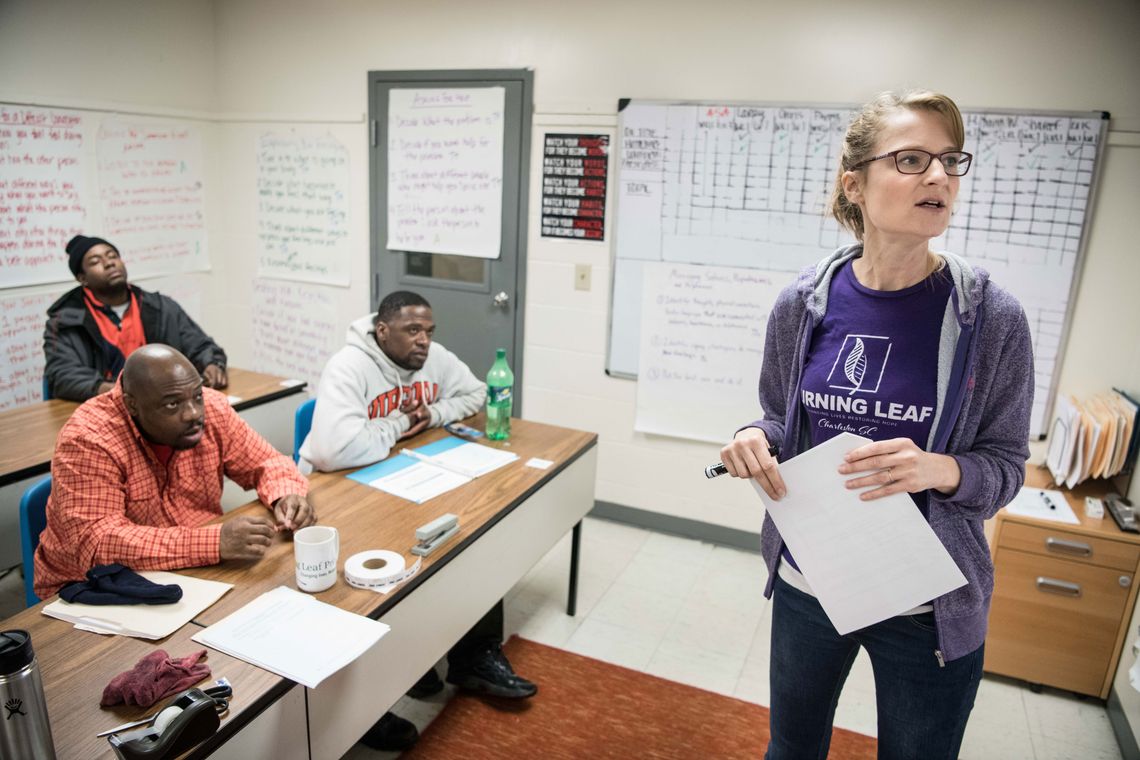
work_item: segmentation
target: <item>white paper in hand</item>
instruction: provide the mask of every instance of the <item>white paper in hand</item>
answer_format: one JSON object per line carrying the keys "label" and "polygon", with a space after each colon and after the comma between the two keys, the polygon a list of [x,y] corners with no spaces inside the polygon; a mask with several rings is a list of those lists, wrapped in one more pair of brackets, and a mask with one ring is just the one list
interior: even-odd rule
{"label": "white paper in hand", "polygon": [[756,483],[752,482],[802,572],[838,633],[846,634],[900,614],[968,583],[907,493],[901,493],[866,502],[859,500],[859,491],[848,490],[844,484],[849,477],[837,473],[846,452],[871,441],[846,432],[778,466],[787,488],[787,496],[773,502]]}

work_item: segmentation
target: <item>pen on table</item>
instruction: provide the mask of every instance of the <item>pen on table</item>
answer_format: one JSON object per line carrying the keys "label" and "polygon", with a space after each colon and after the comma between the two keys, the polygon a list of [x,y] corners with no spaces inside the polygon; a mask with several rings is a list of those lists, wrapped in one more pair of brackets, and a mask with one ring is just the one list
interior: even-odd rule
{"label": "pen on table", "polygon": [[1057,510],[1055,505],[1047,494],[1043,490],[1040,494],[1048,508],[1052,510]]}
{"label": "pen on table", "polygon": [[[724,474],[728,473],[726,466],[720,462],[707,466],[704,471],[707,478],[711,479]],[[779,449],[777,445],[768,445],[768,454],[772,456],[777,456]]]}

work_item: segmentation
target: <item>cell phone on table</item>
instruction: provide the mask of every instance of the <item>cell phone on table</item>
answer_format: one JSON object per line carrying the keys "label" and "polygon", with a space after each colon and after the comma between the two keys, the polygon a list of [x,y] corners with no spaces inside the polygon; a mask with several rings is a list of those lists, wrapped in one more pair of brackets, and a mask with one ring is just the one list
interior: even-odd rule
{"label": "cell phone on table", "polygon": [[443,426],[446,431],[455,435],[471,438],[478,438],[484,435],[482,431],[458,422],[447,423]]}

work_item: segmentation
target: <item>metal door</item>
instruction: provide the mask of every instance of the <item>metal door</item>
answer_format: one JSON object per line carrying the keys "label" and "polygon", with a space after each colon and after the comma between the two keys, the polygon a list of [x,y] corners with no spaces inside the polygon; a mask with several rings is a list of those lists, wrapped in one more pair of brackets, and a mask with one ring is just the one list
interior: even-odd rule
{"label": "metal door", "polygon": [[[521,408],[522,362],[527,190],[533,83],[532,70],[477,70],[469,71],[403,71],[369,72],[371,265],[372,278],[371,307],[374,311],[383,295],[398,289],[418,292],[431,303],[436,324],[436,339],[466,362],[478,377],[483,377],[493,362],[496,348],[506,348],[515,377],[515,415]],[[501,251],[498,259],[388,250],[388,149],[387,131],[390,89],[474,88],[496,86],[505,88],[504,119]]]}

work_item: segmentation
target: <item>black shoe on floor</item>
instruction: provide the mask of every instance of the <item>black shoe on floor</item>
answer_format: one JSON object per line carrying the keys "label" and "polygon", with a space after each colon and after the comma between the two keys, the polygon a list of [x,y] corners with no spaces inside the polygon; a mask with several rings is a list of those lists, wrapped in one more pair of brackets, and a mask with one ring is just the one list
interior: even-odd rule
{"label": "black shoe on floor", "polygon": [[411,748],[418,740],[419,734],[415,725],[409,721],[398,716],[391,712],[386,712],[364,735],[359,741],[371,749],[386,751],[403,751]]}
{"label": "black shoe on floor", "polygon": [[497,697],[519,699],[531,697],[537,692],[537,685],[514,673],[498,642],[490,642],[487,647],[476,654],[471,661],[459,666],[450,666],[446,681],[465,690]]}
{"label": "black shoe on floor", "polygon": [[427,672],[406,692],[407,696],[417,699],[425,699],[441,692],[445,688],[434,667]]}

